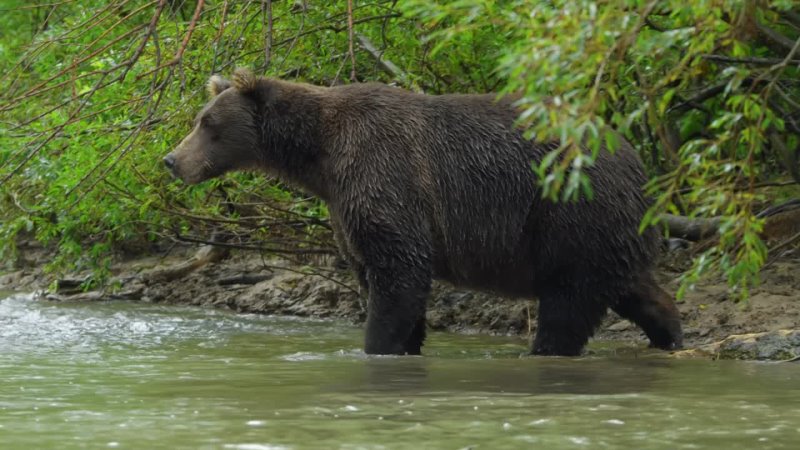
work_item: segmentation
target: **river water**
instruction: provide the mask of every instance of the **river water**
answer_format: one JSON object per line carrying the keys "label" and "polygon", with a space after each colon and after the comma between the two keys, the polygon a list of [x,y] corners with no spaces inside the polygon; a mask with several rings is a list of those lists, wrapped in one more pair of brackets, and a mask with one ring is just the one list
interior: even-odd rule
{"label": "river water", "polygon": [[361,328],[335,322],[234,314],[224,311],[122,302],[58,304],[33,300],[30,296],[17,295],[0,300],[0,449],[232,449],[247,450],[302,449],[584,449],[607,448],[640,449],[800,449],[800,364],[784,363],[722,362],[671,360],[661,354],[623,346],[593,347],[594,356],[579,358],[520,358],[527,345],[517,338],[430,333],[424,357],[366,357],[361,350]]}

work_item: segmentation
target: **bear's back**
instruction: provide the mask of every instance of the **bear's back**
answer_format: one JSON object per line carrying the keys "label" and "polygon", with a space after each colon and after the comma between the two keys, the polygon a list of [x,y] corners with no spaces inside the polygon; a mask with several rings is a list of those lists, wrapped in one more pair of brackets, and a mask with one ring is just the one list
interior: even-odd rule
{"label": "bear's back", "polygon": [[[517,114],[509,100],[497,100],[495,95],[455,95],[427,96],[377,84],[363,84],[333,88],[343,99],[334,151],[342,152],[336,157],[349,163],[340,165],[348,174],[346,183],[351,187],[369,183],[366,177],[374,177],[391,187],[391,197],[403,199],[407,207],[398,212],[396,202],[384,206],[370,205],[376,215],[415,214],[426,222],[430,232],[435,274],[457,284],[527,296],[535,291],[539,282],[561,271],[593,277],[626,279],[636,266],[650,267],[655,247],[652,231],[640,236],[637,227],[648,205],[641,188],[646,180],[639,159],[627,143],[613,155],[602,150],[594,167],[586,169],[592,182],[594,199],[557,204],[541,198],[532,166],[556,146],[527,141],[514,123]],[[358,174],[345,167],[357,167]]]}

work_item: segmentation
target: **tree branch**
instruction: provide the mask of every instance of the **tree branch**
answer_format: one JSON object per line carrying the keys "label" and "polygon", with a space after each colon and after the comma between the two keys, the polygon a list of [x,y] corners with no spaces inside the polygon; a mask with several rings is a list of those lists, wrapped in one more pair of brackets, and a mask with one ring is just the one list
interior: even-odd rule
{"label": "tree branch", "polygon": [[770,41],[788,50],[792,49],[794,45],[794,41],[786,37],[780,33],[765,25],[755,20],[755,26],[759,33],[766,37]]}
{"label": "tree branch", "polygon": [[356,65],[354,49],[354,29],[353,6],[353,0],[347,0],[347,18],[348,40],[348,51],[350,58],[351,62],[351,66],[350,81],[353,82],[357,81],[356,74]]}
{"label": "tree branch", "polygon": [[[359,33],[358,32],[357,38],[362,47],[377,61],[382,70],[394,78],[404,86],[412,86],[413,84],[406,73],[391,61],[382,57],[382,52],[378,50],[372,42],[365,36]],[[420,89],[414,89],[418,91]]]}
{"label": "tree branch", "polygon": [[182,235],[176,232],[173,239],[183,242],[197,243],[226,248],[250,250],[256,250],[270,253],[281,254],[307,255],[311,254],[330,255],[336,254],[335,250],[320,248],[296,249],[272,247],[252,245],[242,244],[235,244],[224,242],[194,238]]}
{"label": "tree branch", "polygon": [[[740,64],[764,66],[774,65],[782,62],[785,58],[767,58],[759,57],[737,58],[729,57],[721,55],[705,54],[699,56],[702,58],[711,61],[733,64]],[[790,64],[800,64],[800,60],[790,60]]]}

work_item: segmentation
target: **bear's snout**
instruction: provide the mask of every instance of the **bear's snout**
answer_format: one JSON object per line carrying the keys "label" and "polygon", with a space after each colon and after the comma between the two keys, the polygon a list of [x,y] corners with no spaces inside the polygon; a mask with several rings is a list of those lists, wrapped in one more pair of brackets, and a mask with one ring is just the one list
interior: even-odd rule
{"label": "bear's snout", "polygon": [[166,167],[170,174],[174,178],[183,180],[183,177],[178,173],[177,160],[174,152],[170,152],[170,153],[166,155],[163,159],[164,166]]}
{"label": "bear's snout", "polygon": [[174,171],[175,161],[175,156],[171,153],[164,157],[163,161],[165,165],[170,171]]}

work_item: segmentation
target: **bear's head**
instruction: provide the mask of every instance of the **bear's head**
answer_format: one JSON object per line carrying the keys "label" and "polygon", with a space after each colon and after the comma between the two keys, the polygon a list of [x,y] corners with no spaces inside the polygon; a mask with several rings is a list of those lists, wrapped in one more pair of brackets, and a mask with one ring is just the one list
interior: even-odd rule
{"label": "bear's head", "polygon": [[236,69],[230,81],[216,75],[212,76],[207,85],[208,91],[212,98],[196,116],[193,129],[172,152],[164,158],[164,163],[173,175],[190,184],[195,184],[223,174],[227,171],[260,167],[261,112],[268,90],[265,80],[259,79],[246,69]]}

